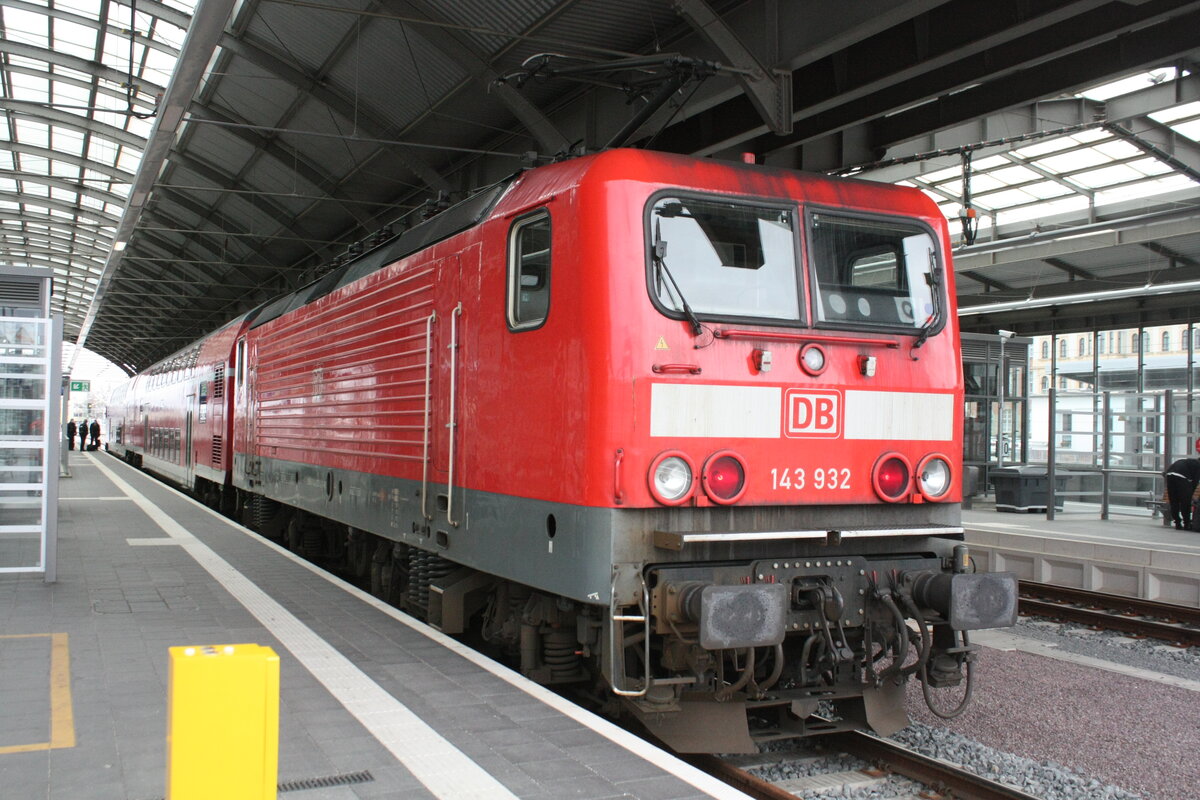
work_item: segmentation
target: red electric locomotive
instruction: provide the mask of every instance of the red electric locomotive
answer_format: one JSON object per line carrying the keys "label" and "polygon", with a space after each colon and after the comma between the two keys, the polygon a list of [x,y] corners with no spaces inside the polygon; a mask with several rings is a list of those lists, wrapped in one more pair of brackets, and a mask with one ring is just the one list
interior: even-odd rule
{"label": "red electric locomotive", "polygon": [[[337,560],[371,581],[373,590],[446,632],[476,631],[542,683],[595,682],[609,706],[632,712],[677,750],[750,751],[758,729],[785,736],[857,725],[890,732],[906,724],[902,685],[913,674],[929,688],[970,685],[969,630],[1015,622],[1015,582],[1011,575],[972,574],[961,538],[961,368],[946,223],[935,204],[914,189],[634,150],[614,150],[526,171],[382,243],[310,285],[255,310],[133,381],[110,424],[118,451],[233,508],[256,528],[311,556]],[[813,726],[810,715],[827,700],[842,719]]]}

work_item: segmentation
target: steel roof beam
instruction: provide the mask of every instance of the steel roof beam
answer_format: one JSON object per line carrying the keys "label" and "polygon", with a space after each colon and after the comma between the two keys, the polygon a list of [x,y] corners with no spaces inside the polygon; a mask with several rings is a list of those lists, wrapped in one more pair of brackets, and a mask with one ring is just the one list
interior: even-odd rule
{"label": "steel roof beam", "polygon": [[0,179],[9,179],[20,182],[40,184],[85,196],[101,202],[120,206],[125,202],[125,198],[116,194],[91,187],[81,181],[29,172],[24,170],[10,170],[0,169]]}
{"label": "steel roof beam", "polygon": [[[128,73],[105,66],[101,63],[65,53],[8,39],[0,39],[0,54],[13,55],[66,68],[89,75],[96,79],[106,81],[118,87],[128,83]],[[71,76],[60,76],[50,73],[44,73],[53,80],[61,80],[80,87],[81,82]],[[141,81],[149,91],[147,93],[150,97],[163,90],[162,86],[145,81]],[[101,92],[123,99],[127,97],[127,93],[100,88]],[[139,102],[148,110],[152,110],[152,105],[135,94],[135,101]],[[37,13],[45,14],[47,10],[43,5]],[[35,72],[30,67],[24,71]]]}
{"label": "steel roof beam", "polygon": [[134,176],[130,173],[122,170],[111,164],[96,161],[64,152],[18,142],[8,141],[0,141],[0,150],[6,150],[15,153],[28,155],[49,160],[57,160],[71,165],[103,174],[108,175],[113,179],[110,183],[131,184]]}
{"label": "steel roof beam", "polygon": [[[742,70],[735,78],[770,130],[775,134],[786,135],[792,133],[792,76],[790,71],[773,69],[765,65],[742,42],[735,31],[703,0],[674,0],[674,8],[704,40],[721,54],[724,63]],[[778,18],[775,29],[768,25],[769,30],[777,30]]]}
{"label": "steel roof beam", "polygon": [[[475,74],[475,79],[486,86],[490,92],[503,102],[537,142],[545,154],[565,152],[570,148],[570,142],[552,120],[538,109],[521,93],[509,85],[494,83],[499,76],[485,56],[478,53],[475,48],[444,28],[429,25],[421,28],[420,35],[449,57]],[[443,18],[440,9],[430,3],[410,0],[380,0],[381,7],[398,15],[421,16]]]}
{"label": "steel roof beam", "polygon": [[[94,209],[82,207],[49,197],[42,197],[17,193],[0,192],[0,196],[11,197],[11,201],[24,206],[52,209],[81,218],[92,220],[102,227],[114,227],[117,223],[119,216]],[[0,215],[10,218],[5,211],[0,211]]]}
{"label": "steel roof beam", "polygon": [[1179,253],[1168,247],[1156,241],[1149,241],[1139,243],[1141,247],[1168,260],[1170,269],[1175,269],[1181,266],[1192,268],[1200,267],[1200,261]]}
{"label": "steel roof beam", "polygon": [[[1178,0],[1131,6],[1109,6],[1093,15],[1043,30],[1030,37],[1027,45],[1036,52],[1057,51],[1061,55],[1045,57],[1040,64],[1029,65],[1026,47],[1014,46],[999,52],[987,52],[968,59],[943,80],[952,82],[987,79],[981,84],[875,121],[872,125],[871,141],[876,148],[911,139],[922,131],[953,125],[987,114],[994,108],[1019,104],[1057,92],[1066,92],[1103,81],[1103,76],[1117,76],[1156,66],[1196,49],[1195,31],[1200,25],[1200,4],[1192,0]],[[1113,31],[1137,27],[1118,37]],[[925,87],[929,94],[937,93],[934,84]],[[1153,13],[1139,17],[1141,8]]]}
{"label": "steel roof beam", "polygon": [[[114,241],[128,241],[171,147],[185,110],[195,95],[236,0],[198,0],[178,61],[161,102],[119,227],[116,232]],[[121,252],[112,252],[80,330],[76,344],[84,345],[90,328],[103,301],[104,290],[120,264]]]}
{"label": "steel roof beam", "polygon": [[1105,126],[1106,130],[1194,181],[1200,184],[1200,146],[1190,139],[1177,133],[1168,126],[1149,118],[1133,118],[1122,124],[1111,123]]}
{"label": "steel roof beam", "polygon": [[998,280],[985,276],[974,270],[963,270],[955,269],[955,276],[964,276],[968,278],[984,285],[986,291],[996,290],[1010,292],[1014,291],[1014,288]]}
{"label": "steel roof beam", "polygon": [[1060,258],[1054,257],[1041,258],[1041,261],[1069,275],[1071,280],[1079,279],[1096,280],[1097,276],[1079,267],[1072,265]]}
{"label": "steel roof beam", "polygon": [[[310,76],[284,62],[270,52],[264,44],[226,36],[221,43],[221,48],[231,54],[236,55],[277,76],[297,90],[301,103],[310,96],[347,119],[355,120],[364,131],[373,138],[390,138],[392,132],[372,108],[360,101],[358,105],[329,88],[320,75]],[[395,155],[416,175],[434,190],[450,191],[451,186],[442,176],[408,148],[394,145],[385,148]],[[339,47],[345,48],[354,41],[348,37]],[[286,118],[296,112],[294,107],[284,114]]]}
{"label": "steel roof beam", "polygon": [[962,269],[981,269],[998,265],[1066,256],[1071,254],[1154,241],[1161,242],[1177,236],[1193,236],[1200,221],[1200,209],[1192,208],[1179,211],[1125,218],[1121,220],[1103,221],[1021,238],[983,242],[958,250],[955,254],[955,264]]}
{"label": "steel roof beam", "polygon": [[70,129],[100,137],[120,145],[135,148],[140,152],[145,146],[145,140],[138,136],[122,129],[30,101],[0,98],[0,109],[5,109],[10,119],[27,119],[39,122],[48,122],[55,126]]}

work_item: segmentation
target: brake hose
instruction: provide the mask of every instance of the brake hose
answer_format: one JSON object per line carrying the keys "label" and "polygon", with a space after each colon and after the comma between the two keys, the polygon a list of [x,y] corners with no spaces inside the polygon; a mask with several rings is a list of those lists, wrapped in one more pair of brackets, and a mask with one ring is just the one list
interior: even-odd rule
{"label": "brake hose", "polygon": [[901,673],[907,676],[913,674],[919,667],[927,662],[932,645],[932,639],[923,616],[916,604],[908,594],[901,593],[901,599],[910,615],[917,622],[921,640],[921,648],[917,660],[911,665],[902,669]]}
{"label": "brake hose", "polygon": [[[927,706],[935,716],[947,720],[956,718],[964,712],[971,698],[973,689],[973,663],[970,659],[965,662],[965,692],[961,702],[956,708],[949,712],[943,712],[937,709],[933,705],[926,673],[926,665],[922,661],[920,671],[920,675],[922,686],[922,693]],[[969,641],[967,631],[962,631],[963,647],[969,647]]]}
{"label": "brake hose", "polygon": [[755,665],[755,651],[753,647],[747,648],[746,663],[741,675],[736,682],[725,687],[719,690],[714,694],[714,698],[719,702],[723,702],[729,700],[735,692],[740,690],[747,685],[753,673]]}
{"label": "brake hose", "polygon": [[896,655],[892,663],[880,673],[878,680],[882,681],[899,674],[908,651],[908,629],[902,613],[891,596],[890,592],[880,594],[880,599],[893,615],[896,621],[898,642]]}

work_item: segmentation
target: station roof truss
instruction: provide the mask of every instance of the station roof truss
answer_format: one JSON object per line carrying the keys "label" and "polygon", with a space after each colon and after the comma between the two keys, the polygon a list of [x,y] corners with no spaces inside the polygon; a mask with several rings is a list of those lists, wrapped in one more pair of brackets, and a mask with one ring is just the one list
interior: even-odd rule
{"label": "station roof truss", "polygon": [[[977,231],[956,251],[964,329],[1086,325],[1120,313],[1151,313],[1168,293],[1180,308],[1200,297],[1200,98],[1195,71],[1200,0],[1041,0],[1037,3],[995,3],[988,0],[822,0],[804,4],[751,0],[197,0],[4,0],[0,22],[0,264],[51,267],[56,277],[53,310],[64,315],[66,337],[136,372],[244,311],[309,281],[383,230],[396,230],[525,166],[596,149],[624,135],[632,146],[736,160],[751,152],[759,163],[910,183],[932,194],[957,228],[968,186]],[[1080,293],[1096,297],[1086,321],[1059,300]]]}

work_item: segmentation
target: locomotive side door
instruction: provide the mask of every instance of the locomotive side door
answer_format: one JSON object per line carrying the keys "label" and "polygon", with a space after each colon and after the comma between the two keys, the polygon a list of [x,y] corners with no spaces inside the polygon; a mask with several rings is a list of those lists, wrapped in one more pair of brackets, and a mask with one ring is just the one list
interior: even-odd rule
{"label": "locomotive side door", "polygon": [[237,339],[233,366],[234,421],[232,454],[242,454],[240,459],[234,458],[234,481],[245,489],[254,487],[252,480],[258,477],[257,468],[258,461],[254,438],[254,416],[251,412],[251,377],[249,371],[249,350],[246,335]]}
{"label": "locomotive side door", "polygon": [[464,477],[471,415],[469,378],[475,354],[474,318],[478,307],[479,285],[479,245],[473,245],[461,253],[446,258],[439,264],[435,306],[437,315],[432,356],[435,375],[432,391],[431,441],[432,481],[446,486],[445,492],[437,492],[436,503],[430,502],[434,527],[447,524],[453,528],[462,528],[466,515]]}

